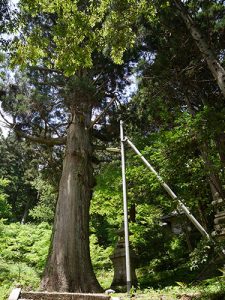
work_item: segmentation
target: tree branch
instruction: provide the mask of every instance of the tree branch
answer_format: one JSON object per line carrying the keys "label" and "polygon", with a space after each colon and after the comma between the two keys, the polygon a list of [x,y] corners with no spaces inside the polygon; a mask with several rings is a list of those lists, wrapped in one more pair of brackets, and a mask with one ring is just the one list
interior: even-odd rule
{"label": "tree branch", "polygon": [[118,148],[108,147],[101,145],[93,145],[94,149],[97,151],[105,151],[117,154],[118,153],[120,153],[120,149]]}
{"label": "tree branch", "polygon": [[195,23],[185,6],[181,0],[171,0],[172,4],[173,2],[180,13],[180,14],[187,28],[195,41],[196,44],[202,56],[206,61],[208,65],[208,67],[216,81],[224,97],[225,97],[225,70],[220,62],[218,57],[216,55],[214,50],[203,35],[200,30]]}
{"label": "tree branch", "polygon": [[48,138],[40,136],[34,136],[27,134],[21,130],[16,129],[16,125],[14,129],[13,129],[18,136],[21,137],[22,137],[32,142],[38,143],[40,144],[44,144],[48,146],[61,145],[65,145],[66,143],[66,137],[56,138]]}
{"label": "tree branch", "polygon": [[18,128],[19,124],[13,123],[12,123],[5,118],[5,117],[0,110],[0,115],[4,121],[8,128],[12,129],[17,135],[17,136],[22,137],[32,142],[38,143],[40,144],[44,144],[48,146],[61,145],[67,144],[66,143],[66,137],[51,138],[47,138],[42,136],[33,136],[26,133],[20,129]]}
{"label": "tree branch", "polygon": [[61,70],[57,69],[49,68],[38,66],[31,66],[30,69],[41,71],[48,72],[49,74],[49,72],[53,73],[57,73],[61,75],[63,75],[63,72]]}
{"label": "tree branch", "polygon": [[105,108],[96,118],[90,125],[88,129],[88,130],[92,128],[105,114],[109,108],[113,103],[116,99],[116,97],[115,97],[113,98],[112,98],[110,102],[109,102]]}

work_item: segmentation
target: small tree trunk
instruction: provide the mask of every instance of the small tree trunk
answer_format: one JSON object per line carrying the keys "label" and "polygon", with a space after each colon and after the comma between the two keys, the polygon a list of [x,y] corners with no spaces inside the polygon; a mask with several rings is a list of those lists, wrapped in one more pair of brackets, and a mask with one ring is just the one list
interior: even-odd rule
{"label": "small tree trunk", "polygon": [[25,206],[23,215],[21,220],[21,224],[25,224],[27,219],[30,207],[30,199],[29,199],[26,204]]}
{"label": "small tree trunk", "polygon": [[136,207],[135,203],[131,205],[129,212],[129,221],[135,223],[136,221]]}
{"label": "small tree trunk", "polygon": [[189,253],[191,253],[193,251],[193,247],[191,241],[190,234],[188,230],[188,225],[185,219],[183,218],[181,219],[180,217],[181,221],[180,219],[181,226],[185,236],[185,238],[187,245]]}
{"label": "small tree trunk", "polygon": [[214,201],[216,193],[218,193],[221,198],[225,199],[224,197],[224,193],[221,181],[218,174],[215,171],[211,161],[208,155],[208,146],[206,142],[204,142],[200,149],[202,157],[205,163],[206,170],[208,171],[208,176],[211,190]]}
{"label": "small tree trunk", "polygon": [[91,160],[92,150],[88,128],[91,116],[90,107],[82,107],[82,114],[74,109],[72,112],[72,121],[68,129],[67,138],[67,142],[62,174],[59,187],[59,193],[54,224],[52,245],[44,275],[42,281],[42,288],[49,291],[72,292],[100,292],[101,288],[94,274],[91,263],[89,247],[89,208],[93,185],[93,170],[91,164]]}
{"label": "small tree trunk", "polygon": [[175,5],[179,11],[181,16],[185,23],[192,36],[195,41],[197,46],[202,54],[203,58],[206,59],[208,66],[218,85],[224,97],[225,97],[225,71],[216,56],[209,44],[203,36],[201,32],[194,22],[191,17],[186,10],[183,4],[180,0],[172,0],[172,1]]}
{"label": "small tree trunk", "polygon": [[[221,198],[225,199],[224,198],[224,194],[223,190],[222,183],[217,172],[215,172],[214,167],[210,159],[208,154],[209,152],[208,148],[208,144],[207,142],[203,142],[199,150],[200,150],[202,158],[203,158],[205,164],[205,168],[208,174],[208,178],[211,191],[213,200],[216,200],[217,196],[215,195],[219,194]],[[187,96],[184,98],[188,108],[189,113],[194,117],[195,116],[195,112],[188,97]],[[195,138],[198,138],[198,134],[197,137]],[[203,101],[202,101],[203,103],[205,102]]]}
{"label": "small tree trunk", "polygon": [[206,231],[209,231],[208,224],[209,226],[209,223],[206,216],[205,215],[204,210],[204,206],[203,208],[201,204],[198,200],[198,204],[197,208],[199,213],[200,219],[202,225]]}

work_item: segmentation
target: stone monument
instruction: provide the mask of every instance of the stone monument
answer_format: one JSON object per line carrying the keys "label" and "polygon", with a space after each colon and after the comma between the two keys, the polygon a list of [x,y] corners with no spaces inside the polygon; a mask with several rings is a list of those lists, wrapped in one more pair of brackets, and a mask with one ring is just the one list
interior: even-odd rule
{"label": "stone monument", "polygon": [[[114,270],[114,277],[111,286],[112,289],[118,291],[122,291],[120,292],[126,291],[127,287],[126,272],[126,264],[125,249],[124,228],[121,228],[118,232],[118,234],[119,238],[114,251],[113,255],[110,256],[111,261],[112,259]],[[131,272],[131,286],[136,286],[137,284],[137,278],[135,272],[135,266],[136,256],[133,250],[130,249]]]}

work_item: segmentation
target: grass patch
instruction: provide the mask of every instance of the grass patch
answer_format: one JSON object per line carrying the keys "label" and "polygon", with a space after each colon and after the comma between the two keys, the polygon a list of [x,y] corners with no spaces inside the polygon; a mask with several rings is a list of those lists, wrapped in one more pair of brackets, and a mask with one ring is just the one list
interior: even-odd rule
{"label": "grass patch", "polygon": [[30,267],[24,263],[11,263],[5,262],[1,260],[0,263],[0,299],[3,300],[7,299],[12,289],[16,287],[16,286],[20,286],[22,288],[29,290],[36,290],[38,287],[40,282],[40,278],[38,274],[34,269],[35,268]]}
{"label": "grass patch", "polygon": [[[225,276],[221,276],[215,278],[189,284],[179,282],[175,283],[176,285],[166,287],[162,289],[156,289],[150,288],[142,290],[138,289],[132,289],[131,291],[132,299],[135,300],[135,299],[140,300],[171,300],[180,299],[183,295],[187,295],[192,296],[192,299],[205,300],[225,300]],[[114,295],[119,297],[123,300],[131,299],[126,293],[118,293]]]}
{"label": "grass patch", "polygon": [[112,269],[110,270],[97,270],[96,275],[97,279],[104,290],[105,290],[109,289],[113,280],[114,272]]}

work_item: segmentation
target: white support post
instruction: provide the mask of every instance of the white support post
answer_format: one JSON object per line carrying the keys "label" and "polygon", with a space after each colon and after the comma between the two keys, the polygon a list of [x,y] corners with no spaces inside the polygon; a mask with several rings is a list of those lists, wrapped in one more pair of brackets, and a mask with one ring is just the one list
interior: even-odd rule
{"label": "white support post", "polygon": [[120,130],[121,150],[121,160],[122,174],[123,194],[123,200],[124,220],[124,225],[125,241],[125,245],[126,265],[126,271],[127,289],[127,293],[129,294],[131,287],[131,277],[130,260],[129,241],[129,232],[128,217],[127,198],[126,178],[125,156],[125,152],[124,143],[125,142],[124,137],[123,125],[123,121],[121,119],[120,124]]}
{"label": "white support post", "polygon": [[151,171],[151,172],[155,174],[156,177],[163,187],[172,198],[178,202],[179,209],[180,208],[181,208],[188,218],[200,232],[203,236],[207,237],[207,239],[211,240],[211,238],[204,228],[202,226],[197,220],[190,212],[186,206],[184,204],[171,189],[163,180],[162,178],[151,165],[140,152],[131,141],[127,138],[125,138],[126,141],[134,151],[140,158],[144,163]]}

